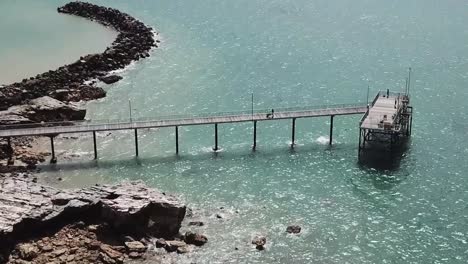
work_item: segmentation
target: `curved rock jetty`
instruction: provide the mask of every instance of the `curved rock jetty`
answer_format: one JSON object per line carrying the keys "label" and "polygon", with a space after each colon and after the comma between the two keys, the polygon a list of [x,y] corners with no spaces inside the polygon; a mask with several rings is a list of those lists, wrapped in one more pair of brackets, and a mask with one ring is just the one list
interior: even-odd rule
{"label": "curved rock jetty", "polygon": [[[149,56],[149,52],[152,48],[157,46],[154,37],[153,29],[127,14],[115,9],[77,1],[69,3],[62,7],[58,8],[58,12],[80,16],[110,27],[118,31],[119,33],[115,41],[101,54],[93,54],[82,57],[74,63],[63,66],[55,70],[46,72],[10,85],[5,86],[0,89],[0,110],[5,110],[14,105],[26,104],[32,99],[45,96],[50,96],[60,100],[64,100],[77,101],[77,96],[82,96],[82,98],[88,100],[103,97],[102,91],[98,90],[94,93],[85,82],[95,79],[104,77],[111,71],[124,68],[132,62]],[[70,98],[67,96],[63,96],[65,90],[69,90],[75,95]],[[87,93],[81,95],[78,91],[82,89],[87,89]]]}
{"label": "curved rock jetty", "polygon": [[[121,80],[120,76],[110,74],[111,71],[122,69],[134,61],[148,57],[152,48],[157,47],[157,42],[153,29],[127,14],[115,9],[78,1],[74,1],[58,8],[58,12],[83,17],[95,21],[118,31],[118,35],[114,42],[102,54],[92,54],[81,57],[75,62],[21,81],[13,84],[0,86],[0,125],[11,125],[54,121],[81,120],[85,118],[86,110],[72,103],[74,102],[92,100],[105,97],[106,93],[102,88],[94,86],[99,79],[108,84]],[[0,139],[0,154],[1,160],[8,156],[6,142]],[[36,107],[38,102],[41,107]]]}
{"label": "curved rock jetty", "polygon": [[116,185],[99,185],[77,190],[60,190],[35,183],[36,182],[20,176],[6,175],[0,179],[0,234],[0,250],[0,264],[2,255],[6,257],[17,243],[36,236],[40,236],[42,232],[79,221],[87,223],[107,224],[115,233],[137,237],[149,236],[170,238],[178,234],[183,219],[186,211],[186,206],[174,197],[149,188],[141,182],[128,182]]}

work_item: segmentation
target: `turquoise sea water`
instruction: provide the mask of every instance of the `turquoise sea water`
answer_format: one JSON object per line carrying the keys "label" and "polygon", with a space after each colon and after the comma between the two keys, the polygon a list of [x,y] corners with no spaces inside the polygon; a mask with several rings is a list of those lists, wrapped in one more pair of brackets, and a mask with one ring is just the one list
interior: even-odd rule
{"label": "turquoise sea water", "polygon": [[[468,5],[462,1],[415,0],[411,1],[356,0],[324,1],[287,0],[189,1],[170,0],[124,1],[92,1],[114,7],[134,15],[160,32],[161,47],[153,52],[152,57],[137,64],[122,73],[124,80],[108,87],[108,98],[88,104],[88,119],[129,118],[128,99],[132,104],[132,117],[149,117],[168,114],[182,114],[250,109],[250,95],[254,92],[255,108],[275,108],[287,106],[361,102],[366,100],[367,85],[371,84],[371,95],[381,89],[396,90],[403,86],[408,65],[414,68],[412,99],[415,109],[413,137],[399,165],[391,170],[380,170],[357,163],[358,117],[335,117],[335,142],[331,149],[326,144],[329,120],[325,118],[298,120],[297,128],[298,145],[293,152],[289,147],[290,125],[287,121],[259,123],[258,152],[252,153],[252,124],[220,125],[221,153],[213,154],[213,126],[180,128],[181,155],[175,156],[174,133],[172,129],[140,131],[140,158],[134,159],[133,133],[119,132],[98,135],[100,161],[92,162],[92,139],[89,135],[78,140],[58,139],[59,166],[44,168],[43,181],[54,182],[57,177],[63,177],[62,186],[73,187],[102,182],[116,182],[123,179],[142,180],[165,191],[179,194],[194,211],[194,217],[208,223],[200,229],[211,239],[206,246],[181,259],[188,263],[193,259],[198,263],[468,263],[468,200],[467,165],[468,115],[465,102],[468,97]],[[265,234],[268,240],[267,251],[258,252],[250,246],[250,240],[256,234]],[[286,235],[284,231],[289,224],[300,224],[304,229],[300,236]],[[67,28],[88,23],[80,20],[72,24],[59,24],[64,36],[69,36]],[[65,1],[42,1],[44,6],[54,8]],[[82,45],[93,45],[103,39],[93,38]],[[56,42],[51,39],[34,46],[51,45]],[[223,219],[216,219],[215,213],[224,215]],[[30,13],[39,7],[31,6]],[[94,25],[96,32],[103,29]],[[79,156],[66,160],[72,154]],[[0,3],[7,6],[14,2]]]}

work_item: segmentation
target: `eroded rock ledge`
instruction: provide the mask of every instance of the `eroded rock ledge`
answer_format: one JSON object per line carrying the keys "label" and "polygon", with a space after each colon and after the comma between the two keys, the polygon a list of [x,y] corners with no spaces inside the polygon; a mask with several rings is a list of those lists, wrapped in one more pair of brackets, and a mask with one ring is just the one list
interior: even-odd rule
{"label": "eroded rock ledge", "polygon": [[104,7],[82,2],[71,2],[62,7],[58,8],[58,12],[75,15],[87,18],[113,28],[119,32],[115,41],[101,54],[94,54],[85,56],[73,63],[38,75],[0,88],[0,110],[5,110],[14,105],[28,104],[30,100],[40,97],[49,96],[62,101],[75,101],[96,99],[105,96],[105,92],[99,88],[87,85],[87,81],[104,77],[111,71],[124,68],[132,62],[149,56],[149,52],[152,48],[157,46],[152,28],[145,25],[141,22],[127,14],[115,9]]}
{"label": "eroded rock ledge", "polygon": [[112,186],[108,185],[97,185],[92,187],[76,190],[60,190],[38,184],[21,175],[17,176],[7,175],[0,180],[0,249],[0,263],[4,262],[17,243],[36,237],[40,237],[42,232],[67,225],[78,221],[82,221],[87,224],[104,224],[112,229],[114,234],[127,235],[138,237],[152,236],[156,237],[171,238],[177,235],[186,211],[186,206],[174,197],[149,188],[141,182],[128,182]]}

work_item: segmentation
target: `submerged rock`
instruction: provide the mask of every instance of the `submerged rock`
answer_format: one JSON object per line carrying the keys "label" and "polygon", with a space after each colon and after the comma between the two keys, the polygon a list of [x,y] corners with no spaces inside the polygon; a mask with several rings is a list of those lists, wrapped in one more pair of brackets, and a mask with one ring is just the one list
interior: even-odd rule
{"label": "submerged rock", "polygon": [[204,226],[204,223],[201,221],[192,221],[187,224],[190,226]]}
{"label": "submerged rock", "polygon": [[252,241],[252,245],[253,243],[256,247],[256,249],[260,250],[264,250],[265,248],[266,241],[266,237],[264,236],[255,236]]}
{"label": "submerged rock", "polygon": [[286,232],[292,234],[299,234],[301,231],[301,227],[297,225],[291,225],[287,227]]}

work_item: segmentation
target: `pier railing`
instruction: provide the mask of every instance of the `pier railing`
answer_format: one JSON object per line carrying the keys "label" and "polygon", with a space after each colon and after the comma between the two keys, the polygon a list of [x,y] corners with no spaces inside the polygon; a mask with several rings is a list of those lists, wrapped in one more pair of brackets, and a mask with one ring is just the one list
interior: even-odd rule
{"label": "pier railing", "polygon": [[194,119],[198,118],[217,117],[224,117],[244,115],[269,114],[274,110],[274,113],[290,113],[306,111],[353,108],[366,107],[366,103],[355,103],[353,104],[337,104],[291,107],[276,108],[247,110],[219,112],[211,112],[183,114],[162,115],[151,117],[143,117],[120,119],[98,119],[88,120],[70,121],[52,122],[30,123],[20,124],[4,125],[0,126],[0,130],[17,129],[23,129],[43,127],[68,126],[76,125],[81,126],[85,125],[88,126],[104,124],[123,124],[144,122],[153,121],[170,121]]}

